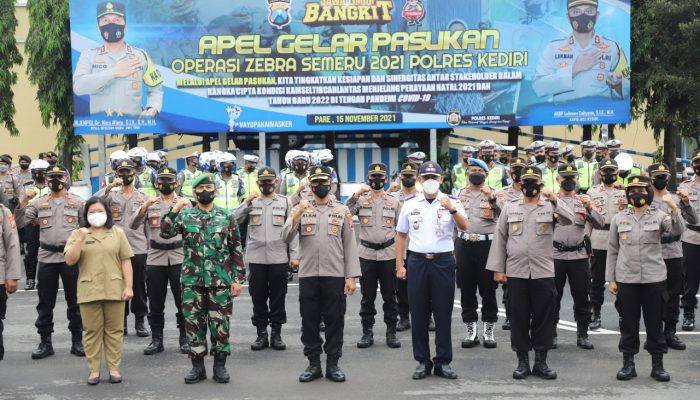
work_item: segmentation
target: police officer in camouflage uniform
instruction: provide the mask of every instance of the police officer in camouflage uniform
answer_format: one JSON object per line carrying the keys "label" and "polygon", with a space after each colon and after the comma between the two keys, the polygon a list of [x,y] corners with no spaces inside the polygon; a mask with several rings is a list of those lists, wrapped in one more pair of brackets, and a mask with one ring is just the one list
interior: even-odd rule
{"label": "police officer in camouflage uniform", "polygon": [[183,309],[185,324],[190,350],[189,355],[192,361],[192,370],[185,376],[185,383],[192,384],[207,378],[203,360],[208,351],[206,333],[208,326],[211,342],[210,354],[214,356],[213,379],[218,383],[229,383],[230,377],[225,367],[226,359],[230,353],[229,334],[229,317],[232,311],[232,298],[240,295],[241,285],[245,278],[245,269],[241,252],[238,228],[235,218],[213,204],[216,193],[215,175],[206,172],[194,180],[192,186],[196,201],[196,208],[184,209],[191,202],[183,197],[164,215],[161,224],[161,237],[169,239],[182,234],[184,258],[181,274]]}
{"label": "police officer in camouflage uniform", "polygon": [[20,267],[20,243],[15,221],[11,212],[4,205],[0,204],[0,360],[4,359],[4,347],[3,338],[4,322],[7,306],[7,293],[11,294],[15,292],[17,288],[17,283],[21,276]]}

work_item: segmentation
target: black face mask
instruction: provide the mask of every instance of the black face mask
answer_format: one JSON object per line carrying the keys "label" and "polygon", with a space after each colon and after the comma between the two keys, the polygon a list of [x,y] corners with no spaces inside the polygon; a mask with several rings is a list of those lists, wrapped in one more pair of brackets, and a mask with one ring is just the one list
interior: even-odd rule
{"label": "black face mask", "polygon": [[566,159],[568,163],[573,163],[575,160],[575,156],[571,155],[569,156],[567,156]]}
{"label": "black face mask", "polygon": [[583,154],[586,159],[590,159],[594,156],[594,152],[590,151],[587,151],[583,153]]}
{"label": "black face mask", "polygon": [[259,184],[260,189],[263,194],[268,195],[273,193],[275,189],[275,185],[270,183],[265,183],[260,185]]}
{"label": "black face mask", "polygon": [[614,158],[620,154],[620,152],[618,151],[610,151],[609,153],[609,157],[612,159],[616,159]]}
{"label": "black face mask", "polygon": [[48,164],[52,166],[57,164],[57,160],[51,159],[47,160],[47,162],[50,163]]}
{"label": "black face mask", "polygon": [[625,178],[629,176],[631,172],[632,171],[620,171],[619,174],[620,177],[624,179]]}
{"label": "black face mask", "polygon": [[157,187],[160,192],[165,195],[169,195],[173,193],[175,190],[175,186],[176,186],[174,182],[170,182],[166,183],[161,183],[157,184]]}
{"label": "black face mask", "polygon": [[122,183],[124,186],[128,186],[134,183],[134,176],[132,175],[118,175],[118,177],[122,179]]}
{"label": "black face mask", "polygon": [[636,208],[640,208],[651,203],[651,200],[649,195],[648,194],[636,192],[637,193],[627,194],[628,202],[631,204]]}
{"label": "black face mask", "polygon": [[519,183],[521,179],[522,170],[521,168],[517,168],[519,169],[511,170],[511,178],[512,178],[514,182],[518,182]]}
{"label": "black face mask", "polygon": [[506,165],[509,161],[507,157],[500,157],[499,160],[502,164]]}
{"label": "black face mask", "polygon": [[151,162],[146,165],[152,169],[158,169],[159,164],[155,162]]}
{"label": "black face mask", "polygon": [[294,167],[295,172],[300,173],[298,174],[305,173],[307,169],[307,168],[306,164],[295,164]]}
{"label": "black face mask", "polygon": [[201,192],[195,192],[197,200],[200,204],[206,205],[210,204],[214,201],[215,197],[215,191],[212,191],[204,190]]}
{"label": "black face mask", "polygon": [[596,23],[597,15],[591,16],[584,13],[576,17],[569,17],[572,27],[576,32],[581,33],[587,33],[592,31]]}
{"label": "black face mask", "polygon": [[64,189],[65,185],[65,183],[60,180],[56,178],[55,178],[48,180],[48,185],[50,190],[53,192],[59,192]]}
{"label": "black face mask", "polygon": [[250,167],[246,167],[246,172],[250,173],[254,171],[255,170],[255,166],[248,166]]}
{"label": "black face mask", "polygon": [[604,184],[610,185],[616,182],[617,180],[617,175],[613,174],[605,174],[602,176],[602,180]]}
{"label": "black face mask", "polygon": [[478,186],[484,183],[486,178],[487,177],[483,174],[479,173],[473,173],[469,175],[469,182],[474,185]]}
{"label": "black face mask", "polygon": [[109,43],[113,43],[118,42],[124,38],[124,33],[125,25],[122,25],[114,23],[110,23],[99,27],[103,39]]}
{"label": "black face mask", "polygon": [[231,174],[232,170],[232,167],[230,166],[226,166],[228,167],[223,167],[221,168],[221,172],[227,174]]}
{"label": "black face mask", "polygon": [[604,158],[604,156],[602,155],[597,154],[595,157],[595,158],[597,162],[601,162]]}
{"label": "black face mask", "polygon": [[562,189],[568,192],[574,191],[576,187],[576,183],[574,180],[570,179],[566,179],[560,185]]}
{"label": "black face mask", "polygon": [[41,171],[32,171],[31,173],[33,181],[34,180],[40,182],[44,182],[45,180],[45,172]]}
{"label": "black face mask", "polygon": [[548,158],[551,163],[557,163],[559,160],[559,156],[549,156]]}
{"label": "black face mask", "polygon": [[658,177],[654,179],[653,179],[652,183],[655,189],[662,190],[667,187],[669,181],[667,177],[663,176],[664,177]]}
{"label": "black face mask", "polygon": [[522,184],[522,191],[525,196],[530,198],[535,197],[540,193],[540,184],[533,182],[526,182]]}
{"label": "black face mask", "polygon": [[312,186],[311,189],[314,194],[320,198],[324,198],[329,194],[330,190],[330,185],[319,185],[317,186]]}
{"label": "black face mask", "polygon": [[472,158],[470,157],[466,157],[462,159],[465,164],[468,164],[469,162],[469,158]]}
{"label": "black face mask", "polygon": [[26,171],[29,167],[29,164],[20,164],[20,167],[21,169]]}
{"label": "black face mask", "polygon": [[482,158],[483,161],[488,164],[490,163],[494,160],[494,156],[490,154],[485,154],[487,155],[483,155]]}
{"label": "black face mask", "polygon": [[373,190],[377,191],[382,190],[385,184],[385,179],[383,178],[376,178],[370,180],[370,186]]}
{"label": "black face mask", "polygon": [[543,163],[545,161],[546,157],[546,156],[541,154],[539,155],[535,155],[535,159],[537,163]]}
{"label": "black face mask", "polygon": [[401,181],[403,186],[406,187],[414,187],[416,182],[416,179],[414,178],[403,178]]}

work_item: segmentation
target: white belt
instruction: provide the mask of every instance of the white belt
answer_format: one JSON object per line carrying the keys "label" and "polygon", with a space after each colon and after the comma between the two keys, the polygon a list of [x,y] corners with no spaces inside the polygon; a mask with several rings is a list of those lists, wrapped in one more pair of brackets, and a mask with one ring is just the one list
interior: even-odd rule
{"label": "white belt", "polygon": [[485,241],[489,241],[493,239],[493,235],[483,234],[476,234],[472,233],[460,232],[459,234],[459,238],[466,241],[472,242]]}

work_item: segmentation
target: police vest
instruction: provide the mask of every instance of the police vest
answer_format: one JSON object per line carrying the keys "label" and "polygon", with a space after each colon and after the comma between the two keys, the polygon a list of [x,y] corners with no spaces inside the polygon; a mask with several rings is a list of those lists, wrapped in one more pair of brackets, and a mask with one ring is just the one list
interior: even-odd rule
{"label": "police vest", "polygon": [[186,198],[192,201],[195,200],[194,198],[192,185],[195,179],[203,173],[200,170],[196,170],[194,173],[187,169],[184,169],[182,172],[184,176],[184,179],[182,183],[181,190],[181,195]]}
{"label": "police vest", "polygon": [[[503,189],[503,181],[505,170],[501,166],[496,166],[489,170],[488,175],[486,182],[486,185],[492,188],[499,190]],[[466,182],[465,185],[466,187]]]}
{"label": "police vest", "polygon": [[453,173],[454,189],[460,190],[467,186],[466,170],[462,163],[458,163],[453,166]]}
{"label": "police vest", "polygon": [[240,204],[239,198],[238,196],[240,188],[240,181],[237,175],[234,174],[227,180],[222,179],[218,174],[216,178],[217,190],[217,195],[214,201],[214,204],[230,213],[233,210]]}
{"label": "police vest", "polygon": [[579,177],[579,188],[582,190],[588,190],[593,184],[593,179],[598,168],[599,163],[595,161],[588,162],[580,159],[575,162],[575,166],[577,170]]}
{"label": "police vest", "polygon": [[286,192],[281,194],[286,195],[284,196],[290,197],[294,195],[302,182],[309,181],[307,176],[301,179],[297,177],[295,173],[290,171],[285,175],[283,179],[285,180]]}
{"label": "police vest", "polygon": [[628,182],[629,178],[635,175],[641,176],[642,174],[642,168],[637,164],[635,164],[630,171],[629,175],[628,176],[624,178],[618,175],[618,177],[617,181],[623,185],[624,186],[626,186]]}
{"label": "police vest", "polygon": [[153,197],[157,197],[157,192],[155,188],[155,182],[153,182],[153,171],[150,167],[146,167],[138,176],[139,182],[140,182],[142,191],[148,196]]}
{"label": "police vest", "polygon": [[255,193],[260,193],[259,187],[257,183],[257,179],[258,169],[256,169],[251,173],[246,172],[244,168],[239,168],[237,172],[240,178],[243,183],[244,193],[245,196]]}
{"label": "police vest", "polygon": [[560,188],[558,180],[558,167],[551,169],[545,165],[542,169],[542,180],[544,187],[550,190],[554,193],[558,193]]}

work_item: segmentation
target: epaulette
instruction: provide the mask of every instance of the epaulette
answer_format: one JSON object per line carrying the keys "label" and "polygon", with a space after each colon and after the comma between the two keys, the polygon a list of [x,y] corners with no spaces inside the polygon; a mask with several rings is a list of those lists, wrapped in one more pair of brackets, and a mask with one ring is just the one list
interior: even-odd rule
{"label": "epaulette", "polygon": [[413,195],[412,195],[408,197],[403,200],[405,202],[412,199],[416,198],[417,195],[415,194]]}
{"label": "epaulette", "polygon": [[458,197],[451,195],[447,195],[447,197],[454,200],[458,200]]}
{"label": "epaulette", "polygon": [[35,184],[34,182],[30,180],[30,181],[25,182],[23,185],[23,187],[32,186]]}

